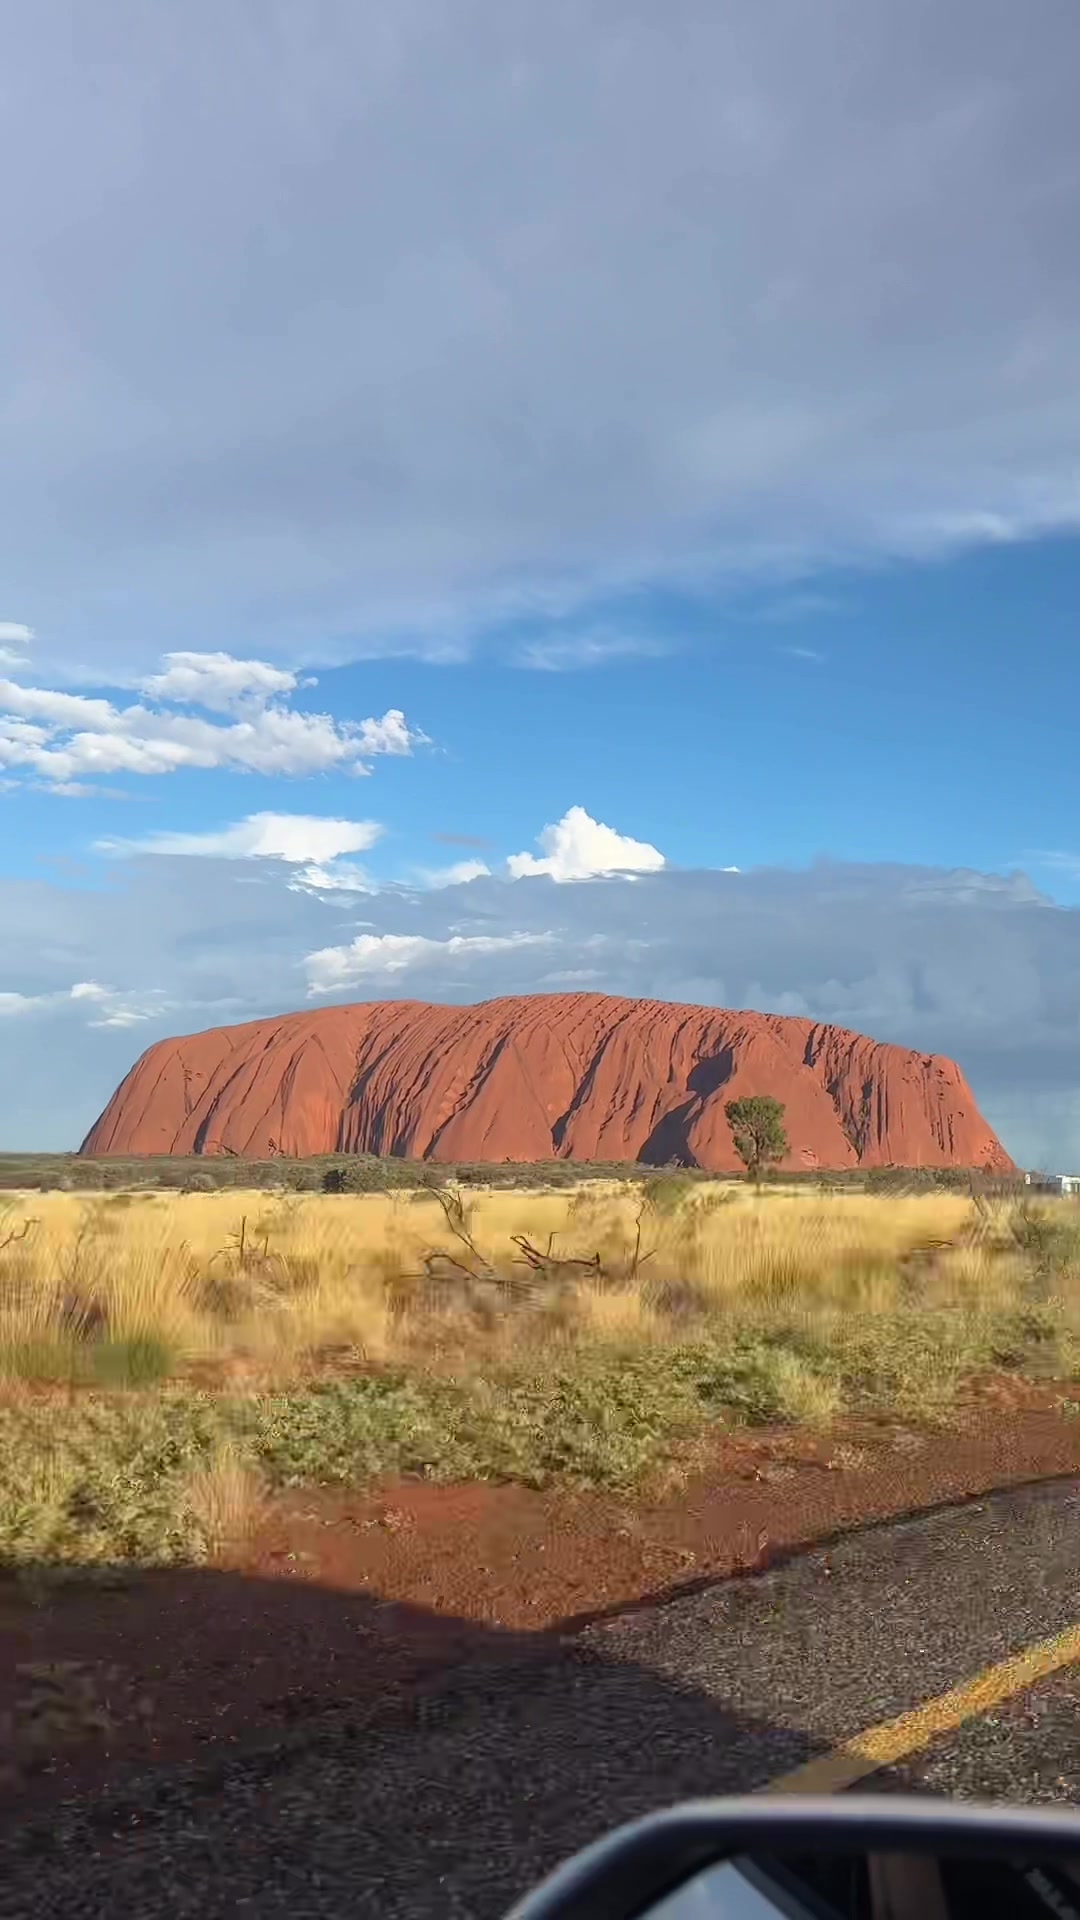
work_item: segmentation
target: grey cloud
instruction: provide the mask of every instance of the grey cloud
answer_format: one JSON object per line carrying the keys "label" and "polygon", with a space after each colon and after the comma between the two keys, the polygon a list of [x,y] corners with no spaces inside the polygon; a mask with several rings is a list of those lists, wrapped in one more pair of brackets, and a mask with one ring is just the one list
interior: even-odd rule
{"label": "grey cloud", "polygon": [[0,1071],[20,1100],[4,1109],[2,1146],[64,1146],[80,1137],[142,1046],[162,1035],[309,1005],[307,956],[354,942],[359,932],[396,937],[405,968],[318,999],[412,997],[462,1003],[502,993],[586,989],[799,1014],[845,1023],[884,1039],[959,1058],[984,1111],[1022,1162],[1080,1165],[1080,912],[1046,900],[1024,877],[822,862],[805,870],[760,870],[739,874],[674,871],[561,885],[545,877],[509,882],[486,877],[440,890],[318,897],[290,890],[285,866],[162,858],[132,862],[102,891],[36,882],[0,882],[0,985],[30,998],[64,994],[87,979],[113,991],[116,1007],[151,1013],[156,991],[167,1011],[125,1029],[90,1028],[101,1004],[63,1000],[9,1014],[0,1024]]}
{"label": "grey cloud", "polygon": [[1074,0],[1042,0],[1036,17],[1001,0],[682,1],[672,10],[641,0],[328,1],[313,10],[282,0],[191,0],[182,9],[42,0],[11,19],[0,86],[7,149],[26,163],[5,184],[0,570],[10,622],[32,621],[56,664],[144,667],[149,622],[157,645],[204,645],[211,630],[296,660],[434,642],[427,633],[671,568],[795,564],[821,554],[920,550],[1076,522],[1080,265],[1072,234],[1080,172],[1074,98],[1080,31]]}

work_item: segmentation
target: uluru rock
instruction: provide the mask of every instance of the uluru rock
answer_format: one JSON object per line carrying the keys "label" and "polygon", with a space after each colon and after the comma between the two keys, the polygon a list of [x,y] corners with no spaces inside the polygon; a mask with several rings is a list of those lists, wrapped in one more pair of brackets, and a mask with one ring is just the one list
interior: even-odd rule
{"label": "uluru rock", "polygon": [[444,1161],[672,1161],[724,1173],[740,1166],[724,1110],[728,1100],[766,1093],[785,1103],[791,1169],[895,1165],[1011,1171],[1013,1163],[982,1116],[959,1066],[946,1057],[919,1053],[806,1019],[582,993],[504,998],[464,1007],[397,1001],[327,1007],[159,1041],[139,1058],[82,1144],[84,1154],[212,1154],[226,1151],[253,1158],[360,1152]]}

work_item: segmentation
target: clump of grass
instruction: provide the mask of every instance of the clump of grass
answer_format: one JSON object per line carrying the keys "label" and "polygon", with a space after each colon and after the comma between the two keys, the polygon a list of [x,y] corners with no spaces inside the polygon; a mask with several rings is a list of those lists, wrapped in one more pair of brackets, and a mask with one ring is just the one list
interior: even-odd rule
{"label": "clump of grass", "polygon": [[1029,1291],[1035,1297],[1049,1297],[1059,1286],[1080,1283],[1080,1211],[1073,1205],[1040,1208],[1025,1201],[1013,1210],[1011,1224],[1017,1246],[1027,1258],[1030,1268]]}
{"label": "clump of grass", "polygon": [[108,1337],[92,1344],[87,1351],[90,1371],[96,1383],[102,1387],[123,1388],[142,1388],[160,1383],[175,1369],[176,1357],[168,1342],[153,1333],[135,1333],[124,1336]]}
{"label": "clump of grass", "polygon": [[266,1510],[266,1489],[264,1479],[244,1457],[233,1436],[221,1437],[210,1454],[189,1476],[183,1488],[183,1506],[203,1553],[210,1558],[236,1551],[245,1546],[257,1530]]}
{"label": "clump of grass", "polygon": [[0,1341],[0,1383],[26,1383],[45,1386],[69,1386],[89,1378],[90,1366],[88,1356],[75,1336],[60,1329],[46,1327],[37,1332],[33,1328],[8,1332]]}
{"label": "clump of grass", "polygon": [[679,1213],[694,1196],[695,1183],[688,1175],[672,1172],[664,1172],[644,1182],[641,1192],[644,1205],[657,1216],[668,1217]]}

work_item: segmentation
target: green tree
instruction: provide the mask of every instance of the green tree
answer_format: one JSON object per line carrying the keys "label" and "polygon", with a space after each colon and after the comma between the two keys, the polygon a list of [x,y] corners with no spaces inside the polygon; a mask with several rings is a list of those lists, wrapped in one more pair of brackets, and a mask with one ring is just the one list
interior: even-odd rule
{"label": "green tree", "polygon": [[783,1122],[785,1110],[783,1103],[770,1096],[747,1096],[727,1103],[725,1110],[738,1154],[745,1164],[749,1179],[759,1182],[764,1168],[780,1161],[788,1153],[789,1145]]}

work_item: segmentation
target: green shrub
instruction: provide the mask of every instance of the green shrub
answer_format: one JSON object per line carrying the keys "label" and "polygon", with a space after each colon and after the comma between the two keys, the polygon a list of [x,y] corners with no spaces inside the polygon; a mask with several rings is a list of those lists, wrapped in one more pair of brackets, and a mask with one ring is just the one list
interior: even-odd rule
{"label": "green shrub", "polygon": [[662,1217],[670,1217],[682,1209],[693,1194],[695,1182],[684,1173],[665,1171],[654,1176],[644,1182],[642,1189],[642,1198],[647,1207],[654,1213]]}
{"label": "green shrub", "polygon": [[94,1342],[88,1349],[89,1367],[96,1383],[104,1387],[117,1388],[133,1388],[154,1385],[168,1377],[177,1360],[167,1342],[152,1333],[110,1337]]}
{"label": "green shrub", "polygon": [[7,1340],[0,1347],[0,1378],[20,1381],[27,1384],[58,1386],[75,1384],[89,1376],[89,1366],[85,1352],[74,1330],[59,1330]]}

